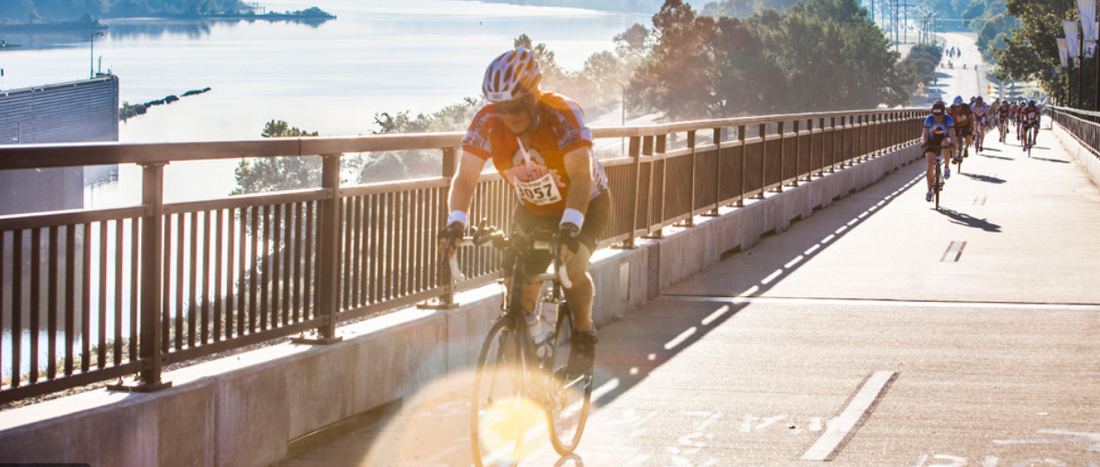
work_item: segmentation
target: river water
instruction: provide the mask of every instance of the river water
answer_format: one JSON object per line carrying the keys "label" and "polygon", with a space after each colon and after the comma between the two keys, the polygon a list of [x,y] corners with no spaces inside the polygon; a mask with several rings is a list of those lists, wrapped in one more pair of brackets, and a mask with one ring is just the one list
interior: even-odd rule
{"label": "river water", "polygon": [[[283,0],[261,3],[270,11],[292,11],[317,6],[339,18],[319,25],[285,22],[252,21],[109,20],[109,30],[89,44],[89,35],[57,35],[9,38],[25,46],[0,53],[4,90],[89,77],[93,68],[120,76],[120,101],[138,104],[210,86],[211,92],[184,98],[172,105],[152,107],[148,113],[120,124],[121,142],[145,142],[258,139],[266,121],[281,119],[297,127],[327,136],[366,135],[377,128],[373,119],[378,112],[429,113],[478,94],[484,68],[493,57],[512,47],[514,38],[524,33],[553,50],[560,66],[577,71],[592,53],[613,49],[613,37],[636,23],[651,24],[647,15],[443,0]],[[170,202],[225,196],[234,186],[233,161],[172,165],[167,169],[166,200]],[[89,208],[137,203],[136,169],[123,167],[119,187],[106,186],[86,195]]]}
{"label": "river water", "polygon": [[[270,11],[294,11],[316,6],[339,17],[319,25],[260,21],[111,20],[103,37],[57,34],[0,37],[23,47],[0,52],[1,89],[12,89],[84,79],[95,69],[120,76],[120,101],[137,104],[208,87],[212,91],[160,107],[120,124],[121,143],[258,139],[266,121],[280,118],[294,126],[330,137],[371,133],[376,112],[429,113],[478,94],[485,66],[494,57],[513,46],[513,39],[523,33],[554,51],[558,63],[568,70],[579,70],[587,57],[598,51],[614,49],[613,38],[635,23],[650,24],[648,15],[440,0],[285,0],[262,3]],[[165,201],[174,202],[225,197],[235,185],[233,173],[237,160],[172,163],[166,168]],[[103,208],[140,203],[140,168],[123,165],[116,182],[85,188],[85,205],[89,208]],[[0,353],[11,356],[10,325],[4,327]],[[10,366],[5,360],[0,376],[10,377]],[[24,369],[30,340],[24,335]]]}

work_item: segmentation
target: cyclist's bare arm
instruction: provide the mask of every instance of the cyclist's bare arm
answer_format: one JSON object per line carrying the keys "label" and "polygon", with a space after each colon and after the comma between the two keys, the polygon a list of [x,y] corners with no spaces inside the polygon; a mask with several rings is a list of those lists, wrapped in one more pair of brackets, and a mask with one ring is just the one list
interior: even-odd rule
{"label": "cyclist's bare arm", "polygon": [[[467,214],[477,185],[486,161],[475,155],[463,151],[460,156],[458,167],[452,180],[448,200],[448,204],[450,212],[460,211]],[[452,247],[449,251],[442,252],[446,245],[446,240],[440,239],[439,248],[441,253],[452,257],[456,248]],[[467,226],[471,223],[467,218]]]}
{"label": "cyclist's bare arm", "polygon": [[448,201],[450,211],[457,211],[468,212],[478,182],[486,161],[476,155],[463,151],[460,156],[458,167],[451,184]]}
{"label": "cyclist's bare arm", "polygon": [[572,208],[586,215],[592,191],[593,175],[592,170],[594,156],[590,147],[582,147],[568,152],[563,156],[563,160],[570,184],[566,202],[566,209]]}

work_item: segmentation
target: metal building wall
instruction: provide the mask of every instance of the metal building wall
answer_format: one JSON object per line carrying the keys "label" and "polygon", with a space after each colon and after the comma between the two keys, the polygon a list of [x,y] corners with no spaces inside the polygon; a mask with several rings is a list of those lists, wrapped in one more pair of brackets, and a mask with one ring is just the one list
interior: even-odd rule
{"label": "metal building wall", "polygon": [[[0,144],[20,144],[118,141],[119,127],[119,80],[117,76],[110,75],[80,81],[4,91],[0,91]],[[0,215],[83,208],[83,188],[86,174],[82,167],[60,169],[15,171],[0,173]],[[89,169],[88,178],[94,180],[108,177],[118,169],[114,166]]]}

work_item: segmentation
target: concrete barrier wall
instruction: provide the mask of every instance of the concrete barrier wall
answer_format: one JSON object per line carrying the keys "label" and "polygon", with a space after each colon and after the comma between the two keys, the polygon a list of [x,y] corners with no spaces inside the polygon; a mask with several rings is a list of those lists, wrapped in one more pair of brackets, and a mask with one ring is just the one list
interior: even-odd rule
{"label": "concrete barrier wall", "polygon": [[1100,158],[1088,148],[1082,144],[1070,133],[1061,126],[1056,123],[1052,124],[1053,132],[1057,138],[1065,148],[1077,161],[1090,176],[1094,184],[1100,186]]}
{"label": "concrete barrier wall", "polygon": [[[473,366],[483,338],[500,307],[500,290],[495,284],[457,295],[460,306],[446,310],[407,309],[339,328],[340,343],[324,346],[286,343],[165,373],[173,387],[153,394],[132,394],[97,390],[0,413],[0,463],[88,463],[97,467],[122,466],[267,466],[286,457],[289,442],[383,404],[409,397],[428,383]],[[694,228],[666,228],[662,239],[638,241],[638,247],[628,250],[605,249],[598,252],[591,269],[597,290],[594,318],[601,324],[618,319],[665,288],[717,264],[724,252],[750,249],[766,234],[781,234],[794,220],[803,218],[920,157],[919,148],[912,146],[766,196],[737,208],[723,208],[718,217],[698,218]]]}

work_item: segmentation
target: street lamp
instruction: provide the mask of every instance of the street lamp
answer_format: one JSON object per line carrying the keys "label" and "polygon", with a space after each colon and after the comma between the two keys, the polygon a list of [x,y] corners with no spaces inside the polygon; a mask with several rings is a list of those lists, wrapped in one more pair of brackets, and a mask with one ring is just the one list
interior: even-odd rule
{"label": "street lamp", "polygon": [[90,34],[90,79],[95,77],[94,64],[94,38],[104,36],[103,32],[95,32]]}

